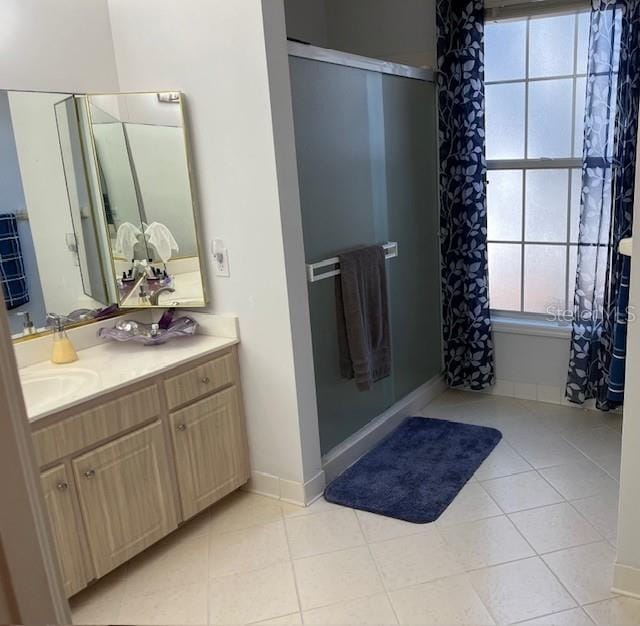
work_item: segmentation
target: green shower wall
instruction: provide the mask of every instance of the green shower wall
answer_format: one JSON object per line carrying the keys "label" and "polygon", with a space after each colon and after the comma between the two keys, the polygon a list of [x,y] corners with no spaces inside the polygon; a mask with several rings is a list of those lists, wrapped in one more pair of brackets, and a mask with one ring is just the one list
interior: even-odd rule
{"label": "green shower wall", "polygon": [[334,289],[334,281],[329,279],[309,285],[309,292],[321,444],[323,455],[371,421],[375,417],[441,371],[441,344],[439,268],[435,86],[431,83],[305,59],[291,57],[290,62],[305,253],[308,264],[356,246],[398,241],[399,258],[387,261],[393,357],[393,376],[374,385],[369,392],[359,392],[352,381],[342,380],[339,375]]}

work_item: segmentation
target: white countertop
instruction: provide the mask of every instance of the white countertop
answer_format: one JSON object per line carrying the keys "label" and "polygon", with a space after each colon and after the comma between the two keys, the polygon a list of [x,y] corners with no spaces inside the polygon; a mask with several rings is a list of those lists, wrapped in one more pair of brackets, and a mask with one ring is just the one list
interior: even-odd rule
{"label": "white countertop", "polygon": [[49,361],[37,363],[21,369],[20,374],[28,417],[31,422],[128,385],[160,374],[187,362],[229,347],[238,343],[238,339],[217,337],[208,335],[196,335],[192,337],[183,337],[158,346],[145,346],[134,343],[107,342],[78,351],[79,361],[66,365],[54,365]]}

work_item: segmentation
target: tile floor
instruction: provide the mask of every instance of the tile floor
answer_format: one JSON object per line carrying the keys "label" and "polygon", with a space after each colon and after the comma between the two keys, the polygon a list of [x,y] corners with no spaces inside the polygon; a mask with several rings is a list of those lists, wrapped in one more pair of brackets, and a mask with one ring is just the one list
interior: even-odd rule
{"label": "tile floor", "polygon": [[621,417],[548,404],[460,392],[447,392],[423,410],[423,415],[498,427],[505,437],[437,523],[419,526],[332,505],[322,500],[305,509],[247,493],[236,493],[71,601],[75,624],[473,624],[640,624],[640,601],[614,596],[610,588],[615,551]]}

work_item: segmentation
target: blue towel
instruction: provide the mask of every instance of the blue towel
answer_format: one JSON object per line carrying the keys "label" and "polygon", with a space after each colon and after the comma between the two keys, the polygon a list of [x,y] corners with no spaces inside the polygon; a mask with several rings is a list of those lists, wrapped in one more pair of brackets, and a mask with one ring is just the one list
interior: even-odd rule
{"label": "blue towel", "polygon": [[7,309],[13,309],[29,302],[29,296],[20,241],[18,235],[17,222],[15,214],[0,214],[0,280],[3,290],[5,302]]}
{"label": "blue towel", "polygon": [[622,264],[615,321],[613,331],[613,347],[607,398],[612,405],[619,405],[623,403],[625,382],[626,358],[627,331],[631,258],[625,255]]}

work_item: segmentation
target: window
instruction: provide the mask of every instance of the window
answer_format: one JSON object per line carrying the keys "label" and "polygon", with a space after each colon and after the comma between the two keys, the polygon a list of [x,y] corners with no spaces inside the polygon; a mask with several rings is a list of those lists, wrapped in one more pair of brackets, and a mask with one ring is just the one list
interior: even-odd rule
{"label": "window", "polygon": [[485,33],[486,125],[486,150],[489,173],[487,193],[489,274],[491,303],[494,310],[531,314],[571,314],[576,271],[581,187],[581,172],[589,27],[590,17],[588,11],[573,14],[530,18],[487,23]]}

